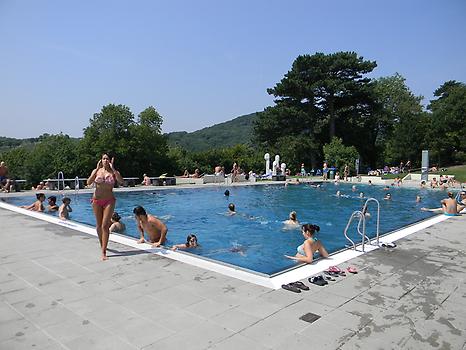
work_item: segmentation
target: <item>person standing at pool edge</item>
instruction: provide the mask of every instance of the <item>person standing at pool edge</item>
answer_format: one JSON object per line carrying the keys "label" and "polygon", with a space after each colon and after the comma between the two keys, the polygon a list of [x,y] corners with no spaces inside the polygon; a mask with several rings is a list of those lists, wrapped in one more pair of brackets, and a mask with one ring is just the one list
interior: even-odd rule
{"label": "person standing at pool edge", "polygon": [[133,209],[137,223],[138,229],[140,232],[140,238],[137,243],[145,243],[144,230],[149,235],[149,240],[153,247],[158,247],[164,244],[168,230],[165,224],[158,219],[152,215],[148,215],[143,207],[139,206]]}
{"label": "person standing at pool edge", "polygon": [[104,153],[98,162],[96,167],[87,180],[87,185],[95,184],[95,190],[91,201],[93,210],[96,220],[96,229],[101,247],[102,253],[101,260],[108,260],[106,253],[110,233],[109,228],[111,224],[111,218],[114,211],[116,200],[113,194],[113,189],[116,181],[122,185],[124,181],[121,175],[114,167],[114,158],[110,159],[108,154]]}

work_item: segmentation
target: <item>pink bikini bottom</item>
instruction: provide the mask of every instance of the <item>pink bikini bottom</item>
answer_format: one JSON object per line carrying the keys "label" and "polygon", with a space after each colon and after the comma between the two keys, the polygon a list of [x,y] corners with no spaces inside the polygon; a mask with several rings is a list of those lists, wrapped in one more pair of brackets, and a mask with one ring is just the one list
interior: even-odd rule
{"label": "pink bikini bottom", "polygon": [[112,204],[117,200],[114,198],[100,199],[93,198],[91,199],[91,203],[92,203],[103,208],[107,207],[108,205]]}

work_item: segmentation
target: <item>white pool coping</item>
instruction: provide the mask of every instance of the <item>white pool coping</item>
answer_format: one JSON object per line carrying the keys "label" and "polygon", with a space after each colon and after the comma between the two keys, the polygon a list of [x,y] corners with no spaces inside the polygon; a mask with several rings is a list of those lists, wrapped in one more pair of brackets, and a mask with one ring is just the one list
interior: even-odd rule
{"label": "white pool coping", "polygon": [[[357,245],[355,250],[349,249],[336,253],[325,259],[320,259],[313,263],[301,266],[273,277],[262,276],[230,265],[226,265],[201,258],[193,255],[175,251],[164,248],[154,248],[148,243],[138,244],[135,238],[125,236],[117,234],[111,234],[109,240],[112,242],[119,243],[142,251],[146,251],[151,253],[178,261],[254,284],[273,289],[279,289],[284,284],[304,279],[314,275],[318,274],[332,266],[342,264],[356,257],[379,248],[379,246],[365,244],[365,252],[361,252],[361,245]],[[43,213],[28,210],[0,201],[0,208],[2,208],[71,229],[97,237],[96,228],[71,221],[62,220],[56,217]],[[384,236],[380,241],[387,242],[394,242],[414,233],[450,218],[444,215],[437,215],[437,216],[427,219],[391,233]],[[375,240],[371,241],[375,244]]]}

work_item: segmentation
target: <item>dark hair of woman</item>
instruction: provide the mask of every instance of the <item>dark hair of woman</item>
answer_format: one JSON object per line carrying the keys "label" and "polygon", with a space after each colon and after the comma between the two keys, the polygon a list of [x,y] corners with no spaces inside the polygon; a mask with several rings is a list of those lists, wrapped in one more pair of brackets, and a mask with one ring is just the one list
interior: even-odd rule
{"label": "dark hair of woman", "polygon": [[303,225],[302,226],[302,230],[305,232],[309,232],[312,236],[315,232],[319,232],[320,231],[320,227],[316,225],[310,224],[305,224]]}

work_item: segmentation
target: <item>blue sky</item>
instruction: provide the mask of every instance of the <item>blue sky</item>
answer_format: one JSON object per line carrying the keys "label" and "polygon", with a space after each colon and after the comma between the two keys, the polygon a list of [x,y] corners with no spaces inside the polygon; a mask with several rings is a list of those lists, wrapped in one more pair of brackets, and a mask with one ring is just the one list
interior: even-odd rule
{"label": "blue sky", "polygon": [[447,80],[466,81],[466,0],[441,1],[396,0],[390,1],[337,0],[333,1],[175,1],[28,1],[0,0],[0,136],[23,138],[61,132],[80,138],[92,115],[108,103],[125,104],[136,114],[152,104],[164,118],[163,131],[193,131],[249,113],[262,110],[274,101],[265,90],[275,85],[290,68],[297,55],[319,52],[355,51],[366,59],[377,61],[378,66],[370,76],[375,77],[391,75],[398,72],[404,76],[413,92],[430,100],[434,90]]}

